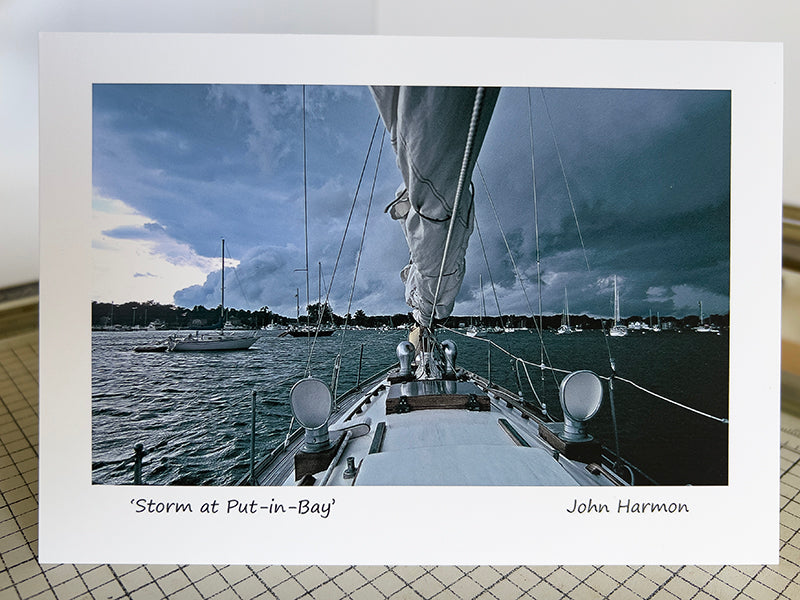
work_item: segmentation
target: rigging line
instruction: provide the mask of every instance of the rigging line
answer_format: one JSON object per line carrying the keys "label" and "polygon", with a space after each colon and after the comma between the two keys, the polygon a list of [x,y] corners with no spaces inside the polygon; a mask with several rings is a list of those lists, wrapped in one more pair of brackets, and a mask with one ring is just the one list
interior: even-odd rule
{"label": "rigging line", "polygon": [[[501,222],[486,181],[479,163],[477,168],[482,181],[489,201],[492,209],[514,271],[516,279],[518,280],[522,289],[528,308],[532,315],[534,314],[523,280],[512,253],[502,226]],[[534,324],[539,338],[540,346],[543,355],[546,359],[548,364],[552,364],[544,342],[543,335],[541,328],[534,317]]]}
{"label": "rigging line", "polygon": [[[241,292],[247,306],[250,307],[252,306],[246,294],[244,287],[241,283],[240,279],[238,275],[238,271],[235,267],[233,270],[235,276],[237,280],[237,284],[239,285]],[[226,251],[231,261],[234,261],[230,253],[229,249],[226,245]]]}
{"label": "rigging line", "polygon": [[[718,417],[691,407],[654,392],[627,379],[615,375],[614,380],[626,383],[645,393],[674,405],[678,407],[724,424],[729,424],[729,419]],[[467,338],[473,340],[482,341],[491,345],[509,357],[527,365],[548,370],[554,373],[568,374],[573,371],[557,368],[543,364],[537,364],[519,357],[513,354],[506,349],[494,342],[484,338]],[[440,326],[445,330],[457,335],[468,336],[456,330],[444,326]],[[596,374],[599,379],[608,381],[611,377]]]}
{"label": "rigging line", "polygon": [[[368,148],[358,181],[346,223],[337,255],[332,272],[331,279],[326,295],[326,305],[332,288],[347,235],[362,182],[374,141],[378,126],[380,122],[380,116],[377,117]],[[314,348],[321,325],[321,314],[310,349],[306,371],[310,377],[311,363]]]}
{"label": "rigging line", "polygon": [[587,271],[591,271],[585,246],[578,220],[576,211],[568,181],[563,163],[561,152],[556,138],[552,120],[548,105],[544,94],[544,90],[540,88],[541,93],[549,123],[562,174],[566,188],[582,249],[587,268]]}
{"label": "rigging line", "polygon": [[324,272],[322,272],[321,267],[320,265],[320,273],[322,284],[322,289],[326,289],[326,298],[328,292],[330,288],[325,280]]}
{"label": "rigging line", "polygon": [[363,227],[359,249],[357,255],[352,284],[345,319],[345,326],[341,336],[340,353],[343,351],[345,335],[351,310],[363,248],[364,245],[374,192],[381,160],[383,147],[385,142],[386,129],[384,129],[381,140],[371,189]]}
{"label": "rigging line", "polygon": [[629,380],[617,376],[615,379],[626,383],[634,387],[655,397],[677,406],[684,409],[724,424],[729,424],[729,420],[726,418],[717,417],[670,399],[649,390]]}
{"label": "rigging line", "polygon": [[[305,249],[305,268],[306,290],[306,304],[307,326],[308,324],[309,286],[308,247],[308,213],[307,190],[307,160],[306,137],[306,95],[305,84],[302,87],[302,117],[303,141],[302,145],[303,157],[303,184],[304,206],[304,227]],[[309,364],[311,359],[312,347],[310,336],[307,336],[307,341],[309,360]],[[298,327],[299,325],[299,316],[298,318]]]}
{"label": "rigging line", "polygon": [[610,349],[609,339],[610,335],[606,330],[605,324],[606,325],[605,321],[601,320],[601,324],[602,332],[608,356],[610,366],[612,370],[612,373],[615,373],[616,367],[615,362]]}
{"label": "rigging line", "polygon": [[475,135],[480,118],[484,92],[484,87],[478,87],[476,91],[470,123],[465,148],[449,225],[444,247],[443,254],[433,300],[428,328],[432,328],[442,279],[444,274],[445,264],[461,198],[464,188],[467,170],[472,153]]}
{"label": "rigging line", "polygon": [[[532,191],[532,195],[534,207],[535,240],[536,250],[536,261],[537,273],[538,295],[539,321],[539,329],[541,330],[543,326],[542,303],[541,266],[540,254],[538,206],[536,184],[533,122],[532,99],[530,87],[527,91],[528,98],[529,130],[531,157]],[[544,362],[544,345],[541,346],[540,362]],[[542,371],[542,377],[545,375]]]}
{"label": "rigging line", "polygon": [[475,214],[474,221],[484,259],[488,273],[498,312],[502,326],[504,326],[502,315],[494,283],[484,245],[481,232],[478,224],[477,213],[476,211]]}
{"label": "rigging line", "polygon": [[527,366],[524,362],[521,363],[532,392],[541,409],[543,409],[544,413],[547,414],[546,406],[537,393],[532,382],[530,375],[527,368]]}
{"label": "rigging line", "polygon": [[533,314],[534,312],[529,299],[522,277],[512,253],[502,226],[491,194],[481,168],[480,164],[477,164],[477,168],[485,189],[489,201],[491,206],[503,240],[510,258],[515,275],[521,286],[529,311]]}

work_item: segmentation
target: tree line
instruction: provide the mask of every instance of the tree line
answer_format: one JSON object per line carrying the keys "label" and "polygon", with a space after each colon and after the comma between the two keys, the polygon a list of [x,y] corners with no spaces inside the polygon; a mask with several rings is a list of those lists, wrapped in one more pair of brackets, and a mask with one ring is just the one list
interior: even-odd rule
{"label": "tree line", "polygon": [[[145,328],[151,325],[167,329],[209,329],[218,328],[224,323],[229,326],[257,329],[272,324],[283,326],[298,324],[298,320],[272,312],[266,305],[254,311],[226,307],[224,320],[220,306],[210,308],[200,305],[190,308],[160,304],[154,301],[140,302],[128,302],[120,304],[93,301],[92,306],[92,327],[98,329],[131,328]],[[322,322],[340,327],[347,323],[351,326],[374,328],[407,326],[413,323],[411,312],[388,315],[367,315],[361,308],[353,314],[343,316],[335,314],[328,303],[315,303],[307,306],[307,313],[299,317],[299,324],[317,324],[321,309],[323,314]],[[536,328],[540,318],[521,315],[505,315],[480,318],[473,316],[451,316],[443,324],[450,327],[476,326],[495,327]],[[700,320],[696,314],[679,318],[669,316],[660,318],[662,327],[666,329],[679,329],[696,327]],[[585,315],[570,315],[571,325],[589,329],[608,328],[610,320]],[[541,325],[544,330],[557,329],[561,322],[561,314],[542,316]],[[705,320],[723,328],[729,326],[729,314],[721,315],[712,315]],[[650,317],[632,316],[624,319],[625,323],[639,322],[649,324]]]}

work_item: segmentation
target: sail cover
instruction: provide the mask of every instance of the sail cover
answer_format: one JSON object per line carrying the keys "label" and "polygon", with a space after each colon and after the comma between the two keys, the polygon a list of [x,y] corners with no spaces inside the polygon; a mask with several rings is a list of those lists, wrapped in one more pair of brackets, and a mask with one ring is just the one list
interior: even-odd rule
{"label": "sail cover", "polygon": [[[498,88],[483,88],[478,111],[474,111],[477,88],[453,87],[386,86],[370,88],[392,142],[404,183],[398,191],[391,209],[392,218],[400,220],[410,250],[410,263],[400,272],[405,288],[406,302],[412,307],[415,321],[428,326],[432,315],[439,320],[450,315],[465,273],[465,254],[474,219],[472,196],[470,183],[472,174],[499,92]],[[456,215],[452,214],[471,123],[474,129],[474,136],[464,175],[464,184]],[[451,218],[455,220],[438,295],[436,289]]]}

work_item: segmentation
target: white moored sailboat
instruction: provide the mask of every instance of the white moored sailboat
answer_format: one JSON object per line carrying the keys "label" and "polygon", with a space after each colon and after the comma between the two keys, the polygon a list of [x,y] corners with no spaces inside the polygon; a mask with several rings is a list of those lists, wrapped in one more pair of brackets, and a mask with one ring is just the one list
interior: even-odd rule
{"label": "white moored sailboat", "polygon": [[168,350],[175,352],[216,351],[247,350],[258,340],[255,331],[245,331],[228,332],[224,331],[225,316],[224,291],[225,283],[224,279],[225,273],[225,240],[222,238],[221,289],[221,310],[220,317],[222,325],[219,330],[204,332],[197,331],[182,338],[170,337],[168,341]]}
{"label": "white moored sailboat", "polygon": [[614,277],[614,324],[610,330],[609,335],[616,337],[626,336],[628,333],[628,329],[623,325],[619,324],[620,318],[620,313],[619,300],[616,275]]}
{"label": "white moored sailboat", "polygon": [[699,325],[693,330],[700,333],[719,333],[719,328],[710,323],[705,323],[704,318],[702,306],[702,301],[699,301]]}
{"label": "white moored sailboat", "polygon": [[573,332],[573,330],[570,326],[569,317],[569,309],[568,305],[567,290],[565,286],[565,301],[564,310],[562,314],[562,322],[560,326],[555,333],[560,334],[569,334]]}

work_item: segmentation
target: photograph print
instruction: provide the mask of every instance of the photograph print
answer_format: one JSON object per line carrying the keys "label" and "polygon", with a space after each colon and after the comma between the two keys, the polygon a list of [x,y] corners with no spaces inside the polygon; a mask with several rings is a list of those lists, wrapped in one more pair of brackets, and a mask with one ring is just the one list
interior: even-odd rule
{"label": "photograph print", "polygon": [[660,89],[94,83],[92,89],[91,481],[95,485],[210,486],[728,486],[729,344],[731,217],[731,94],[729,90]]}

